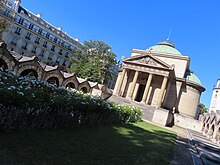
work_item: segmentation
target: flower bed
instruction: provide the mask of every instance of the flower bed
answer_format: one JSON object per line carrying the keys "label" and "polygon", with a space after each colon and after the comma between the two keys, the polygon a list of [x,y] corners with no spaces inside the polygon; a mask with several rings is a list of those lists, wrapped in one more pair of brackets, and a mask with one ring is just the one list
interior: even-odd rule
{"label": "flower bed", "polygon": [[41,82],[33,78],[27,77],[16,77],[12,74],[3,72],[0,72],[0,131],[29,130],[48,129],[52,129],[70,127],[87,127],[99,124],[107,124],[131,122],[141,121],[141,113],[140,109],[134,107],[124,106],[108,103],[102,99],[91,96],[91,95],[76,91],[68,90],[64,88],[59,88],[54,85],[49,84],[45,82]]}

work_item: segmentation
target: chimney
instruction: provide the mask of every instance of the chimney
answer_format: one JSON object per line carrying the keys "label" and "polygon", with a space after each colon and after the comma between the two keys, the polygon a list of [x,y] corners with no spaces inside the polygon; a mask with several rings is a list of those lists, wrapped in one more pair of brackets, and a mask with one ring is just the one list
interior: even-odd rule
{"label": "chimney", "polygon": [[39,12],[36,16],[39,18],[43,17],[42,16],[41,12],[40,14]]}
{"label": "chimney", "polygon": [[14,5],[13,3],[13,8],[15,12],[18,12],[19,7],[21,2],[21,0],[15,0]]}

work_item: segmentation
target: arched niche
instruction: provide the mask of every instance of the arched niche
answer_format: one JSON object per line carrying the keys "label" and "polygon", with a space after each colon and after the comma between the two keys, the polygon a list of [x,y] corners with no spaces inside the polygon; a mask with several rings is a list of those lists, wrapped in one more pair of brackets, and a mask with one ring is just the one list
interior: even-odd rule
{"label": "arched niche", "polygon": [[6,62],[2,59],[0,57],[0,69],[1,71],[5,71],[8,70],[8,66]]}
{"label": "arched niche", "polygon": [[32,77],[36,77],[34,78],[38,79],[38,76],[37,71],[36,71],[33,69],[25,69],[25,70],[21,72],[20,76],[25,77],[23,76]]}
{"label": "arched niche", "polygon": [[84,86],[80,88],[80,92],[81,91],[84,93],[88,93],[89,92],[87,88],[87,87]]}
{"label": "arched niche", "polygon": [[48,83],[53,84],[59,86],[59,79],[56,77],[50,77],[47,81]]}
{"label": "arched niche", "polygon": [[75,83],[71,82],[69,82],[66,86],[66,88],[76,89],[76,87]]}

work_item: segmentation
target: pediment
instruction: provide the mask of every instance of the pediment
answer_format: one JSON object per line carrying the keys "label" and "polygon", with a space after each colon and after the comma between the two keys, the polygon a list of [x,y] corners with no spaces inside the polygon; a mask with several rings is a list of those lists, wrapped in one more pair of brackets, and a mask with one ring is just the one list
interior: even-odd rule
{"label": "pediment", "polygon": [[141,65],[154,67],[168,69],[172,69],[172,67],[166,63],[157,58],[152,56],[153,55],[142,55],[138,56],[135,56],[127,58],[122,61],[125,63],[131,63],[135,65]]}

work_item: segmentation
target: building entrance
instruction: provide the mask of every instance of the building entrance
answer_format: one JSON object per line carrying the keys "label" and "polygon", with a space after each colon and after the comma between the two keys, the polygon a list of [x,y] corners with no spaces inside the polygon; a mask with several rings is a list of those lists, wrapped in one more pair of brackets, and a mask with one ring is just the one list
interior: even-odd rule
{"label": "building entrance", "polygon": [[140,102],[141,102],[144,92],[145,88],[145,85],[140,84],[139,86],[135,100],[135,101]]}

